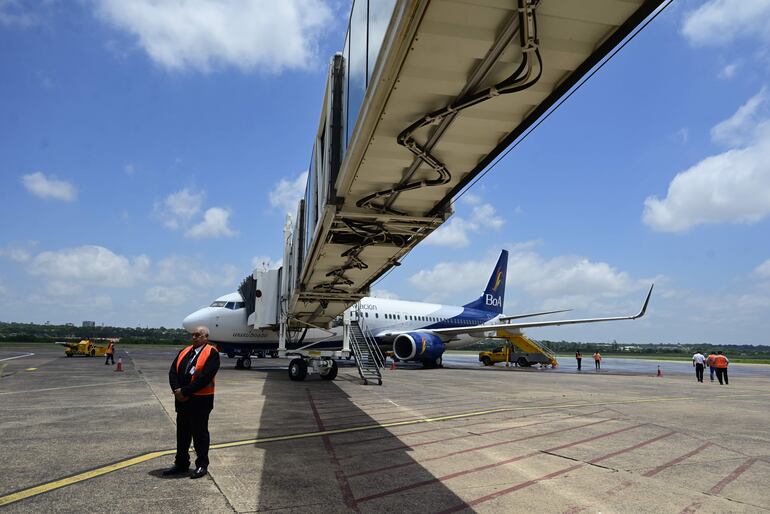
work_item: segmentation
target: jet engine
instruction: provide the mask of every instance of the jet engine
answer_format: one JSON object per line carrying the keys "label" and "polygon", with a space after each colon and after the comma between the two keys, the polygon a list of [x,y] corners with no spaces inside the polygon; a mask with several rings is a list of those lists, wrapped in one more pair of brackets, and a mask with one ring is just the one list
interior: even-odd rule
{"label": "jet engine", "polygon": [[404,361],[421,361],[425,367],[439,367],[442,363],[442,355],[445,350],[445,345],[441,338],[434,334],[427,332],[411,332],[398,335],[395,339],[393,345],[394,356],[398,359]]}

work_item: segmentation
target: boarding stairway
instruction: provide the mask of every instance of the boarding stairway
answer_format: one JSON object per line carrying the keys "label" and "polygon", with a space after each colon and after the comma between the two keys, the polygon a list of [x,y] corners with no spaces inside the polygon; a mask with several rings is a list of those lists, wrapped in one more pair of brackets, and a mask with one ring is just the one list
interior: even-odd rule
{"label": "boarding stairway", "polygon": [[379,347],[371,334],[365,326],[358,320],[350,320],[348,327],[349,345],[354,355],[360,376],[366,385],[370,382],[382,385],[382,376],[381,369],[384,365],[384,357]]}
{"label": "boarding stairway", "polygon": [[527,353],[538,353],[547,358],[552,367],[556,367],[558,364],[553,351],[542,343],[536,342],[532,340],[520,333],[511,333],[503,329],[497,331],[497,337],[506,340],[521,351]]}

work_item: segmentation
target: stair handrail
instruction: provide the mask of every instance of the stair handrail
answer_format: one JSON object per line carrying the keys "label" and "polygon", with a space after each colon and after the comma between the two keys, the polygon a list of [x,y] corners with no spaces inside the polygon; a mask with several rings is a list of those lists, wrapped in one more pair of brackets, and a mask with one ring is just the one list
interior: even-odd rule
{"label": "stair handrail", "polygon": [[385,358],[379,346],[369,330],[367,325],[363,318],[360,315],[360,309],[357,315],[359,322],[359,328],[360,328],[370,352],[373,356],[375,360],[375,364],[380,368],[384,368],[385,364]]}

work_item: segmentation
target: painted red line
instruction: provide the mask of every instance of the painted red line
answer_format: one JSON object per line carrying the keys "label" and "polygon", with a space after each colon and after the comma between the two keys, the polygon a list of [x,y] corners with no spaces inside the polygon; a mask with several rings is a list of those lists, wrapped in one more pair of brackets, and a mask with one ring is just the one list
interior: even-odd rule
{"label": "painted red line", "polygon": [[[351,488],[337,457],[331,439],[327,436],[322,436],[322,440],[325,448],[330,457],[330,460],[333,466],[335,474],[344,502],[348,508],[355,512],[360,513],[360,510],[357,504]],[[314,400],[309,389],[306,389],[307,394],[314,417],[318,426],[319,430],[325,430],[324,425],[314,403]]]}
{"label": "painted red line", "polygon": [[539,452],[533,452],[528,454],[522,455],[509,459],[478,467],[465,470],[419,482],[374,494],[357,499],[357,502],[360,503],[402,492],[408,490],[413,489],[432,484],[437,483],[468,474],[489,469],[534,456],[539,454]]}
{"label": "painted red line", "polygon": [[[471,452],[504,445],[554,434],[577,429],[610,421],[609,419],[576,426],[556,430],[519,438],[502,442],[498,441],[488,444],[465,449],[434,457],[420,460],[420,462],[425,462],[437,460]],[[364,471],[347,476],[349,478],[401,468],[416,464],[418,462],[410,462],[408,463],[398,464]],[[542,422],[527,424],[516,428],[521,428],[534,425],[543,424]]]}
{"label": "painted red line", "polygon": [[542,451],[546,452],[551,452],[570,447],[575,446],[579,444],[596,440],[613,435],[624,432],[647,425],[647,423],[644,423],[620,429],[607,433],[594,436],[570,443],[550,448]]}
{"label": "painted red line", "polygon": [[677,433],[675,430],[671,432],[667,433],[656,437],[636,444],[621,450],[616,451],[590,460],[588,462],[593,464],[616,456],[654,443],[658,441],[671,436]]}
{"label": "painted red line", "polygon": [[481,503],[495,499],[499,497],[525,488],[533,485],[539,482],[547,480],[562,475],[585,465],[581,463],[548,474],[538,478],[526,481],[488,495],[450,508],[442,511],[438,514],[447,514],[463,510],[477,505]]}
{"label": "painted red line", "polygon": [[643,476],[647,477],[651,477],[679,463],[700,452],[713,444],[709,442],[707,442],[695,449],[657,467],[643,474]]}
{"label": "painted red line", "polygon": [[741,475],[752,465],[757,461],[757,458],[749,458],[713,487],[708,492],[712,494],[717,494],[721,492],[724,487],[735,480]]}
{"label": "painted red line", "polygon": [[694,502],[683,509],[679,514],[691,514],[697,511],[697,510],[702,504],[702,502]]}

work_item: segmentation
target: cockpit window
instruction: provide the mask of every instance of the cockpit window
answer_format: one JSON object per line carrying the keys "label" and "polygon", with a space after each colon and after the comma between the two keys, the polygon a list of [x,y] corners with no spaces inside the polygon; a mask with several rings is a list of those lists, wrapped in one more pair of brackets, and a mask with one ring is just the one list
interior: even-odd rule
{"label": "cockpit window", "polygon": [[234,303],[236,302],[227,302],[225,306],[225,308],[232,310],[234,309]]}
{"label": "cockpit window", "polygon": [[224,307],[226,304],[226,302],[222,301],[215,301],[209,306],[214,307]]}
{"label": "cockpit window", "polygon": [[237,310],[240,309],[245,308],[245,302],[235,302],[235,307],[233,307]]}

